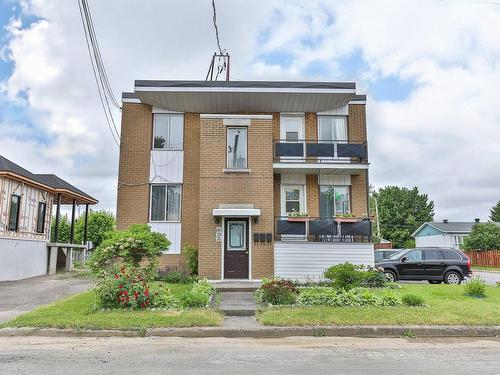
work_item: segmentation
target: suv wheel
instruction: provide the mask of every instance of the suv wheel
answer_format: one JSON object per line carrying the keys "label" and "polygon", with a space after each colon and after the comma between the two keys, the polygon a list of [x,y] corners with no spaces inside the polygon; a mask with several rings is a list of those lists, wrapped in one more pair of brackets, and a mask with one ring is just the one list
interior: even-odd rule
{"label": "suv wheel", "polygon": [[444,281],[441,280],[426,280],[431,284],[440,284]]}
{"label": "suv wheel", "polygon": [[445,283],[448,284],[456,285],[460,284],[462,280],[460,274],[454,271],[451,271],[446,273],[444,280]]}
{"label": "suv wheel", "polygon": [[384,274],[386,278],[389,282],[396,282],[397,280],[396,274],[392,271],[388,270],[384,270]]}

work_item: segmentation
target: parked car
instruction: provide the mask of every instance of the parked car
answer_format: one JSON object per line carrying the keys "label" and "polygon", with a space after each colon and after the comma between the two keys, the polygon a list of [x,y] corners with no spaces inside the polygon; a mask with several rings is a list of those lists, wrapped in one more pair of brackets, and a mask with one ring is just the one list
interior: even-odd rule
{"label": "parked car", "polygon": [[461,251],[451,248],[415,248],[413,249],[407,249],[396,253],[387,259],[383,259],[375,262],[375,266],[383,269],[386,276],[390,281],[407,280],[426,280],[432,284],[438,284],[444,282],[447,284],[460,284],[464,278],[471,276],[470,263],[470,259]]}
{"label": "parked car", "polygon": [[385,249],[383,250],[378,250],[374,251],[374,261],[376,262],[380,261],[384,259],[387,259],[396,253],[402,250],[403,249]]}

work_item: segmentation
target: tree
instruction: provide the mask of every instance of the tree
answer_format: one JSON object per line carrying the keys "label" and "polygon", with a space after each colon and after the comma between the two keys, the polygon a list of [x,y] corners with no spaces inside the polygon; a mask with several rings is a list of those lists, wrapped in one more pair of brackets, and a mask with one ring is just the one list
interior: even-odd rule
{"label": "tree", "polygon": [[[67,215],[62,215],[64,216],[60,216],[59,227],[58,239],[57,242],[60,243],[69,243],[70,235],[70,223],[68,218]],[[51,242],[55,243],[55,216],[53,216],[51,220]]]}
{"label": "tree", "polygon": [[395,248],[401,248],[412,243],[412,239],[411,234],[421,225],[425,222],[433,220],[434,212],[434,205],[433,201],[429,201],[427,194],[420,194],[417,187],[410,189],[404,187],[392,186],[388,186],[373,192],[373,197],[376,201],[378,205],[378,217],[380,224],[381,237],[390,241]]}
{"label": "tree", "polygon": [[500,201],[498,201],[496,205],[490,210],[490,220],[494,222],[500,222]]}
{"label": "tree", "polygon": [[[111,212],[103,210],[98,211],[90,211],[88,217],[88,226],[87,237],[89,241],[92,241],[95,247],[99,246],[106,237],[106,234],[115,230],[115,217]],[[83,243],[84,230],[85,220],[84,215],[81,215],[76,222],[75,227],[75,243]]]}
{"label": "tree", "polygon": [[500,250],[500,227],[494,223],[479,223],[474,225],[470,234],[464,238],[463,248],[466,250]]}

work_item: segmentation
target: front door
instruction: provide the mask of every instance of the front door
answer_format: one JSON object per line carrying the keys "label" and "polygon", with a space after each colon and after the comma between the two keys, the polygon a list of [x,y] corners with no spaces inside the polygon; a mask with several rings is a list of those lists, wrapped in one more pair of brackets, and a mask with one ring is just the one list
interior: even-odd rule
{"label": "front door", "polygon": [[[304,117],[299,115],[283,115],[280,119],[280,142],[289,143],[301,143],[305,145],[304,135],[305,131],[304,121]],[[281,157],[280,161],[293,160],[302,160],[304,155],[300,156],[291,156]]]}
{"label": "front door", "polygon": [[243,279],[248,279],[249,275],[249,249],[248,232],[249,230],[248,219],[234,218],[235,219],[226,218],[225,225],[224,248],[224,278]]}

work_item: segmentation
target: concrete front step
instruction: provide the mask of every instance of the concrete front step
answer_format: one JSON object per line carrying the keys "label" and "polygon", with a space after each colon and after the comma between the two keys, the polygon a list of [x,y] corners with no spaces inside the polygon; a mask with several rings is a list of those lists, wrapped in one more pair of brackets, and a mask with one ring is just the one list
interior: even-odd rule
{"label": "concrete front step", "polygon": [[252,292],[241,292],[243,291],[234,292],[223,291],[221,294],[220,310],[227,316],[254,316],[257,309],[257,306]]}
{"label": "concrete front step", "polygon": [[221,282],[211,282],[212,286],[221,292],[253,292],[259,288],[261,284],[260,282],[240,281],[223,281]]}
{"label": "concrete front step", "polygon": [[221,309],[221,310],[225,316],[240,317],[244,317],[255,316],[256,309],[239,309],[237,308],[233,309],[229,308],[227,309]]}

